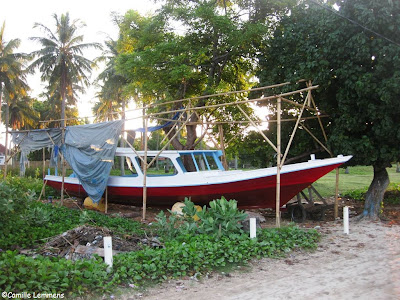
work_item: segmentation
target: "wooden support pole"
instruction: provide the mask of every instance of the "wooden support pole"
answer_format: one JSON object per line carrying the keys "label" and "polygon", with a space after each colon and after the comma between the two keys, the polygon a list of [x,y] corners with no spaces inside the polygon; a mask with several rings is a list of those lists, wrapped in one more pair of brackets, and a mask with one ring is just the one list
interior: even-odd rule
{"label": "wooden support pole", "polygon": [[239,105],[238,107],[239,109],[243,114],[250,122],[259,132],[262,136],[270,145],[275,151],[277,151],[277,147],[272,143],[268,137],[266,137],[264,133],[259,128],[255,123],[248,115]]}
{"label": "wooden support pole", "polygon": [[329,153],[332,158],[333,156],[333,155],[331,151],[314,135],[304,124],[302,124],[302,128],[305,129],[308,134],[319,144],[320,144],[323,149]]}
{"label": "wooden support pole", "polygon": [[282,160],[282,165],[283,165],[285,161],[293,140],[297,130],[299,124],[303,114],[304,110],[305,107],[310,95],[310,91],[309,91],[307,96],[302,107],[299,115],[297,119],[296,123],[294,127],[288,143],[284,154]]}
{"label": "wooden support pole", "polygon": [[277,153],[277,165],[276,186],[276,227],[280,229],[280,182],[281,160],[281,99],[282,98],[278,97],[277,102]]}
{"label": "wooden support pole", "polygon": [[335,221],[338,217],[338,203],[339,185],[339,168],[336,168],[336,177],[335,194],[334,212],[334,215]]}
{"label": "wooden support pole", "polygon": [[106,184],[105,195],[105,214],[108,214],[108,187]]}
{"label": "wooden support pole", "polygon": [[[42,153],[43,162],[42,169],[42,173],[43,179],[44,181],[45,175],[45,149],[43,146]],[[43,192],[43,197],[46,197],[45,193],[45,189]]]}
{"label": "wooden support pole", "polygon": [[[65,177],[66,167],[65,160],[63,155],[61,155],[62,172],[62,176],[61,193],[61,205],[63,205],[64,199],[64,193]],[[66,143],[65,142],[65,128],[63,125],[62,132],[62,144]]]}
{"label": "wooden support pole", "polygon": [[[151,161],[148,165],[148,167],[152,166],[154,162],[158,159],[159,155],[170,145],[172,140],[177,136],[187,123],[188,121],[192,116],[192,114],[191,114],[184,123],[180,125],[173,136],[168,140],[168,141],[163,147]],[[167,137],[172,130],[172,127],[171,129],[167,135]]]}
{"label": "wooden support pole", "polygon": [[223,153],[222,162],[223,166],[225,170],[228,170],[228,165],[226,159],[225,149],[224,140],[223,129],[222,125],[218,125],[219,134],[220,140],[220,146]]}
{"label": "wooden support pole", "polygon": [[44,184],[43,184],[41,192],[39,196],[38,201],[40,201],[43,194],[44,196],[45,192],[45,188],[47,184],[47,180],[45,180]]}
{"label": "wooden support pole", "polygon": [[145,130],[143,138],[144,138],[144,153],[143,172],[143,212],[142,219],[144,220],[146,219],[147,199],[147,147],[148,141],[147,137],[148,129],[148,119],[146,116],[144,122],[145,126]]}

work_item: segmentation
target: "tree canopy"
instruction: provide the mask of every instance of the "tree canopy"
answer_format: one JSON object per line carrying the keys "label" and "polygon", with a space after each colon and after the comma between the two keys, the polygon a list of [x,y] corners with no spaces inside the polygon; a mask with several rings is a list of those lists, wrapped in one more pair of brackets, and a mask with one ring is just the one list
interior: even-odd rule
{"label": "tree canopy", "polygon": [[284,17],[274,32],[274,37],[265,43],[265,49],[260,58],[260,69],[259,76],[262,85],[273,82],[294,81],[302,78],[313,79],[314,84],[320,84],[320,89],[315,93],[321,108],[331,116],[328,128],[330,147],[336,153],[353,154],[352,164],[373,165],[375,178],[367,194],[365,215],[376,217],[380,209],[380,202],[389,181],[385,168],[400,158],[400,108],[398,101],[400,94],[398,87],[400,76],[400,5],[399,1],[348,0],[340,2],[338,11],[314,1],[308,1],[294,8],[290,15]]}
{"label": "tree canopy", "polygon": [[[261,43],[268,35],[271,24],[277,20],[278,16],[287,10],[286,6],[279,6],[277,1],[209,1],[169,0],[164,2],[156,16],[144,17],[134,11],[127,12],[120,22],[120,34],[119,46],[120,54],[116,68],[128,79],[131,93],[138,95],[145,101],[157,102],[168,100],[180,99],[219,92],[245,89],[255,84],[254,77],[258,50]],[[186,141],[183,145],[177,138],[172,141],[176,149],[191,149],[198,143],[195,125],[187,125],[186,130]],[[233,101],[239,99],[233,96],[223,98],[222,100],[207,98],[195,102],[195,106],[200,107],[219,101]],[[239,113],[231,106],[223,111],[213,110],[214,120]],[[239,126],[231,126],[225,130],[234,135]],[[199,117],[193,116],[191,121],[196,122]],[[243,99],[247,95],[240,95]]]}

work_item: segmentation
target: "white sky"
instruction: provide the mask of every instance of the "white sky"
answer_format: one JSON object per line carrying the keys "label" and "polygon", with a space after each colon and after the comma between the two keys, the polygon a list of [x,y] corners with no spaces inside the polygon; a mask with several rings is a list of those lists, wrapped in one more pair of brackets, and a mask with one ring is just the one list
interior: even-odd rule
{"label": "white sky", "polygon": [[[150,0],[115,0],[111,1],[71,0],[64,1],[52,0],[12,0],[10,1],[2,1],[0,8],[0,27],[5,20],[5,31],[4,33],[6,41],[17,38],[21,40],[21,45],[16,52],[28,53],[40,49],[40,45],[29,40],[30,37],[37,36],[41,37],[44,36],[43,32],[37,28],[33,29],[34,22],[41,23],[54,30],[55,22],[52,16],[55,12],[58,16],[69,11],[70,19],[79,19],[85,23],[86,27],[81,28],[77,33],[84,36],[84,42],[94,42],[103,43],[109,36],[116,40],[118,36],[118,28],[112,23],[111,16],[111,12],[116,12],[123,15],[127,10],[132,9],[136,10],[143,14],[151,14],[156,8],[155,4]],[[80,97],[78,107],[80,116],[92,116],[91,108],[96,92],[94,88],[90,88],[86,93]],[[39,74],[28,77],[28,83],[32,89],[31,96],[36,97],[42,92],[45,84],[40,82]],[[85,54],[90,60],[102,54],[100,51],[88,51]],[[4,127],[0,127],[0,143],[4,143]],[[97,76],[98,70],[92,74],[92,80]]]}

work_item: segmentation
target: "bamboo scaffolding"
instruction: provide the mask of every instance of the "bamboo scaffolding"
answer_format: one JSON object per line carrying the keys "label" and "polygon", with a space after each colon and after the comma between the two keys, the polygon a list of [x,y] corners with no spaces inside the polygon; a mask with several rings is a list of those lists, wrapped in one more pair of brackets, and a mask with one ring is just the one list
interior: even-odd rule
{"label": "bamboo scaffolding", "polygon": [[147,162],[147,149],[148,139],[147,135],[148,131],[148,117],[144,118],[145,128],[144,137],[144,154],[143,175],[143,209],[142,214],[143,212],[142,219],[146,220],[147,200],[147,167],[148,169]]}
{"label": "bamboo scaffolding", "polygon": [[322,148],[329,153],[332,158],[333,156],[333,155],[331,151],[314,135],[303,123],[301,126],[301,127],[306,130],[309,134],[317,143],[321,145]]}
{"label": "bamboo scaffolding", "polygon": [[[310,91],[309,91],[307,96],[302,107],[295,125],[294,127],[285,151],[284,155],[282,159],[282,165],[283,165],[285,161],[291,145],[298,127],[299,123],[305,108],[307,101],[309,101]],[[281,120],[278,121],[281,122]]]}
{"label": "bamboo scaffolding", "polygon": [[[159,102],[154,104],[150,104],[141,108],[137,108],[125,111],[126,112],[132,112],[140,110],[145,109],[153,108],[158,106],[165,105],[174,104],[191,100],[199,100],[208,98],[212,97],[225,96],[235,94],[251,92],[258,91],[275,88],[285,86],[291,84],[291,82],[286,82],[284,83],[276,84],[267,86],[249,89],[236,91],[217,93],[213,94],[182,99],[163,102]],[[96,116],[90,116],[86,117],[72,118],[59,119],[51,120],[39,121],[39,123],[46,123],[57,122],[65,120],[66,121],[77,120],[85,118],[93,118]],[[296,84],[305,81],[303,79],[296,82]],[[119,112],[114,112],[109,115],[119,114]],[[131,119],[125,119],[128,120],[133,120]],[[140,118],[142,117],[137,117]]]}
{"label": "bamboo scaffolding", "polygon": [[250,122],[259,132],[262,136],[270,145],[276,152],[277,150],[277,148],[272,142],[262,131],[248,115],[239,105],[238,107],[239,109],[243,114]]}
{"label": "bamboo scaffolding", "polygon": [[218,126],[220,141],[220,146],[223,154],[222,158],[222,162],[225,170],[228,170],[228,165],[226,159],[225,147],[224,143],[224,139],[223,128],[221,124],[219,125]]}
{"label": "bamboo scaffolding", "polygon": [[280,229],[280,182],[281,160],[281,124],[280,120],[281,116],[281,99],[280,96],[277,100],[277,152],[277,164],[276,185],[276,227]]}

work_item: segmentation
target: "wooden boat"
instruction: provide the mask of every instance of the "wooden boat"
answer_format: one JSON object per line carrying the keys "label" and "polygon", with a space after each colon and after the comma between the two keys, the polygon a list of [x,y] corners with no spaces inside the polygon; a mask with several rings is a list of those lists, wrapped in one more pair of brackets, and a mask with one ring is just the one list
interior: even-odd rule
{"label": "wooden boat", "polygon": [[[187,150],[185,151],[165,151],[161,153],[149,170],[146,178],[147,194],[147,206],[156,207],[171,207],[176,201],[183,201],[185,197],[190,197],[193,202],[200,205],[205,205],[210,201],[223,196],[228,199],[234,199],[238,201],[238,206],[242,208],[275,208],[276,180],[277,167],[244,171],[240,170],[225,171],[219,158],[223,153],[219,150]],[[137,152],[138,156],[131,148],[117,148],[116,156],[125,161],[122,174],[116,175],[112,173],[108,180],[108,201],[118,203],[140,206],[142,205],[144,175],[138,155],[143,158],[145,152]],[[306,162],[282,166],[281,172],[281,205],[284,205],[300,192],[318,179],[337,167],[349,160],[353,156],[339,156],[335,158],[310,160]],[[82,198],[87,196],[78,179],[74,176],[65,178],[65,190],[69,195]],[[46,175],[45,179],[48,185],[60,190],[62,180],[61,176]],[[184,166],[184,160],[191,160],[196,168],[196,172],[188,172]],[[158,151],[147,151],[148,163],[157,156]]]}

